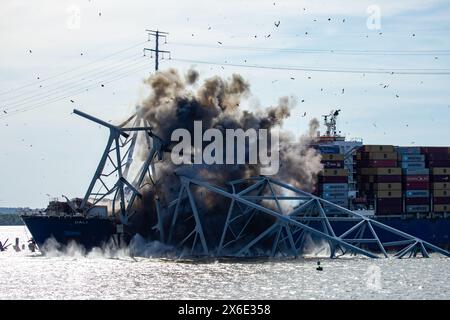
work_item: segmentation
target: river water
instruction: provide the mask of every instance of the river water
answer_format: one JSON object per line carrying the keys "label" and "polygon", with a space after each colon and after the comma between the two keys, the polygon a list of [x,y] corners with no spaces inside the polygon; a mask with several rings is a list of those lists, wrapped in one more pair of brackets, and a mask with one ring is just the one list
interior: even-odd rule
{"label": "river water", "polygon": [[[450,259],[434,255],[429,259],[381,259],[353,258],[329,259],[322,257],[282,260],[244,261],[229,261],[207,260],[194,262],[150,257],[131,257],[124,251],[109,253],[94,251],[86,255],[75,248],[63,254],[56,252],[44,256],[37,252],[32,254],[28,249],[16,253],[11,246],[8,250],[0,253],[0,299],[450,299]],[[24,226],[0,226],[0,242],[9,238],[11,243],[18,236],[22,245],[31,236]],[[315,270],[319,259],[324,270]]]}

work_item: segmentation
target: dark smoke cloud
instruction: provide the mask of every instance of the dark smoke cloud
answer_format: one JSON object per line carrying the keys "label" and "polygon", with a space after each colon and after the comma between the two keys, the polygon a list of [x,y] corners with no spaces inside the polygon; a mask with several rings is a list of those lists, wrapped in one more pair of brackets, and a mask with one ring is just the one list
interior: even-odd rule
{"label": "dark smoke cloud", "polygon": [[[145,84],[151,88],[151,94],[142,102],[140,111],[154,129],[154,133],[168,142],[174,129],[182,128],[187,129],[193,138],[193,121],[202,120],[203,130],[210,128],[216,128],[220,130],[241,128],[245,130],[250,129],[264,129],[279,131],[280,141],[280,169],[278,174],[275,178],[308,191],[312,190],[318,172],[322,169],[320,155],[310,146],[317,134],[318,122],[313,118],[306,133],[297,140],[292,133],[279,130],[285,119],[289,118],[296,101],[291,97],[283,97],[279,99],[278,105],[266,108],[253,112],[240,108],[241,102],[250,96],[250,84],[238,74],[233,74],[229,80],[216,76],[204,80],[198,88],[194,88],[192,84],[198,84],[199,74],[194,70],[189,70],[186,75],[181,75],[175,68],[163,72],[159,72],[145,80]],[[187,165],[175,166],[170,159],[170,154],[166,152],[165,159],[156,164],[157,177],[156,182],[157,186],[149,191],[144,199],[159,197],[163,204],[175,199],[180,187],[179,179],[175,173],[206,180],[216,185],[224,186],[227,181],[260,175],[260,165]],[[209,197],[203,194],[197,198],[199,205],[207,210],[220,210],[224,207],[220,200]],[[138,211],[142,209],[137,203]]]}

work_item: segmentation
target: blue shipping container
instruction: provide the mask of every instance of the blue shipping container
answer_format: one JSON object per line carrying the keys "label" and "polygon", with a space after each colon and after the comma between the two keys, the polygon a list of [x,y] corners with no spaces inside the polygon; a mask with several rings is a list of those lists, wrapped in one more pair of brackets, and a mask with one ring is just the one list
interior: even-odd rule
{"label": "blue shipping container", "polygon": [[397,150],[398,153],[403,154],[420,154],[420,147],[398,147]]}
{"label": "blue shipping container", "polygon": [[408,190],[410,191],[406,191],[405,194],[407,198],[411,198],[418,197],[418,198],[429,197],[429,190]]}
{"label": "blue shipping container", "polygon": [[425,167],[425,162],[402,162],[401,165],[403,169],[424,169]]}
{"label": "blue shipping container", "polygon": [[401,156],[401,161],[404,162],[424,162],[425,160],[425,155],[409,154],[405,154]]}
{"label": "blue shipping container", "polygon": [[347,191],[348,189],[348,184],[346,183],[330,183],[326,184],[323,184],[318,187],[325,191]]}
{"label": "blue shipping container", "polygon": [[404,208],[406,208],[406,212],[410,213],[423,212],[429,212],[429,206],[427,205],[409,205]]}
{"label": "blue shipping container", "polygon": [[408,169],[403,169],[402,171],[404,175],[429,175],[429,169],[427,168],[423,169],[419,169],[407,168]]}

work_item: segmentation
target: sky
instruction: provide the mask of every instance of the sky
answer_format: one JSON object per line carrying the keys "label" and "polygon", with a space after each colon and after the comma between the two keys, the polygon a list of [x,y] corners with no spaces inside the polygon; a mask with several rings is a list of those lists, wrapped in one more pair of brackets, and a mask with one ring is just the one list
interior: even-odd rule
{"label": "sky", "polygon": [[146,29],[168,31],[167,43],[162,42],[161,49],[171,51],[171,59],[160,60],[160,69],[176,68],[182,73],[193,67],[200,72],[200,80],[216,75],[227,78],[238,72],[250,83],[252,94],[244,104],[244,108],[274,106],[282,95],[295,97],[299,101],[282,127],[299,135],[307,130],[307,123],[337,108],[342,110],[338,123],[340,131],[349,138],[362,138],[365,144],[423,145],[450,146],[448,125],[450,114],[450,3],[444,0],[368,1],[363,0],[259,1],[185,1],[37,0],[33,1],[3,0],[0,5],[0,136],[2,141],[0,157],[0,206],[44,207],[50,198],[83,196],[93,174],[107,139],[108,131],[73,114],[74,107],[116,124],[123,120],[149,92],[142,81],[154,71],[154,64],[148,52],[143,56],[143,48],[153,48],[155,43],[148,40]]}

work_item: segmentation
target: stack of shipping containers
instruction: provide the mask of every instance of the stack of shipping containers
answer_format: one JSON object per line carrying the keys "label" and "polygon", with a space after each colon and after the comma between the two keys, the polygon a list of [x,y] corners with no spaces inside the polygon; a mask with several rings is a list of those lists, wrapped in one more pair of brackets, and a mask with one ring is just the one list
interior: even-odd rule
{"label": "stack of shipping containers", "polygon": [[427,166],[429,167],[431,176],[430,192],[432,195],[431,201],[433,206],[432,211],[436,213],[441,213],[450,212],[450,148],[444,147],[422,147],[421,150],[425,157]]}
{"label": "stack of shipping containers", "polygon": [[404,202],[405,204],[403,212],[406,213],[426,213],[430,212],[429,174],[429,170],[426,166],[425,161],[425,155],[421,154],[421,148],[417,147],[397,147],[399,162],[402,168],[403,178],[403,182]]}
{"label": "stack of shipping containers", "polygon": [[[338,146],[319,146],[319,150],[322,156],[322,163],[324,167],[323,171],[319,174],[318,178],[317,195],[322,198],[343,207],[348,208],[348,178],[349,174],[348,170],[344,168],[344,155],[340,151]],[[325,210],[331,212],[331,208],[325,208]]]}
{"label": "stack of shipping containers", "polygon": [[376,213],[380,215],[387,214],[398,214],[402,212],[402,182],[401,168],[398,167],[397,162],[398,155],[393,145],[365,145],[356,152],[356,171],[359,195],[366,197],[368,206],[374,208]]}

